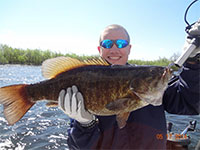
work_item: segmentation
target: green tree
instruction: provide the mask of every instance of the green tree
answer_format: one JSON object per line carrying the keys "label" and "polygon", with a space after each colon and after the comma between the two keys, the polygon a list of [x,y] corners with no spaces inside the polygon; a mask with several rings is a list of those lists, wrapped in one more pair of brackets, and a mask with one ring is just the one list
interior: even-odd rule
{"label": "green tree", "polygon": [[[35,49],[34,50],[30,49],[26,49],[26,50],[14,48],[10,47],[6,45],[0,45],[0,64],[20,64],[37,65],[41,65],[43,61],[44,61],[47,59],[56,57],[61,56],[65,56],[74,58],[78,59],[83,60],[94,58],[98,58],[99,57],[98,55],[90,56],[83,55],[81,56],[74,53],[70,54],[64,54],[53,52],[49,50],[45,50]],[[152,61],[140,60],[131,60],[127,61],[131,64],[144,65],[151,65],[164,66],[168,66],[169,64],[177,59],[179,55],[180,54],[176,53],[169,59],[165,58],[160,58],[157,60]]]}

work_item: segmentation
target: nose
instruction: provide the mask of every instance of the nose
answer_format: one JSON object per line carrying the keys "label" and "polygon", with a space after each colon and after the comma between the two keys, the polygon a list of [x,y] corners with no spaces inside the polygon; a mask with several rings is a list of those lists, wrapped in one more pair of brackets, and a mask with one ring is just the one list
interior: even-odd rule
{"label": "nose", "polygon": [[119,53],[119,48],[116,48],[118,47],[114,44],[112,48],[111,47],[109,51],[111,52],[109,53]]}

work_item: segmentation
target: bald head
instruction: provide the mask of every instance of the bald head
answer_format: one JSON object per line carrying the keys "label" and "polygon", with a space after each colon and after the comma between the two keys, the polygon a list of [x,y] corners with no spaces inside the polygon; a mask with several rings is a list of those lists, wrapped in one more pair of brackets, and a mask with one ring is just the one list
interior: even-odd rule
{"label": "bald head", "polygon": [[108,34],[117,33],[124,34],[124,39],[126,39],[130,44],[130,38],[128,33],[125,28],[121,26],[116,24],[112,24],[112,25],[107,26],[102,32],[99,39],[99,43],[103,40],[101,39],[106,39],[105,35],[106,37]]}

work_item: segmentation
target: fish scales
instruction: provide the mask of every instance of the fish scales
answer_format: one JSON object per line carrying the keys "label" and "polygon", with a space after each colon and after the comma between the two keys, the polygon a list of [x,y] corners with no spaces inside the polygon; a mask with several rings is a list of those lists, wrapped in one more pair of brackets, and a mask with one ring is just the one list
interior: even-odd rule
{"label": "fish scales", "polygon": [[79,89],[80,92],[83,93],[84,98],[85,102],[86,108],[95,112],[95,109],[98,113],[99,109],[102,109],[107,104],[113,101],[117,98],[121,98],[126,96],[130,85],[129,85],[131,78],[126,74],[125,78],[122,78],[123,75],[124,77],[124,73],[120,73],[122,69],[123,68],[115,68],[110,70],[111,67],[107,66],[99,66],[98,68],[95,66],[90,66],[83,68],[79,68],[69,71],[65,72],[61,74],[55,78],[35,84],[29,85],[31,86],[26,86],[27,91],[27,95],[28,95],[32,98],[34,98],[33,101],[34,102],[45,99],[51,101],[57,101],[59,93],[62,89],[66,89],[67,87],[71,87],[72,85],[76,85]]}

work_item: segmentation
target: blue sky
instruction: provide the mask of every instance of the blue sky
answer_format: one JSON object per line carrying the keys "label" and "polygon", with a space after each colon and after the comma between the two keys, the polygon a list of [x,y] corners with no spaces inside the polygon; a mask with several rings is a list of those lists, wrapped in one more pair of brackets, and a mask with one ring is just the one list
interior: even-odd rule
{"label": "blue sky", "polygon": [[[129,33],[131,38],[132,49],[129,59],[155,60],[161,57],[170,58],[175,53],[181,53],[186,34],[184,30],[186,25],[183,19],[184,14],[187,7],[193,0],[112,0],[0,0],[0,44],[6,44],[13,47],[20,48],[29,48],[33,49],[38,48],[42,50],[48,49],[53,51],[57,51],[63,53],[75,53],[79,55],[97,55],[98,53],[97,47],[100,33],[107,25],[114,24],[119,24],[125,27]],[[188,20],[191,24],[200,18],[200,1],[197,1],[191,8],[188,13]]]}

